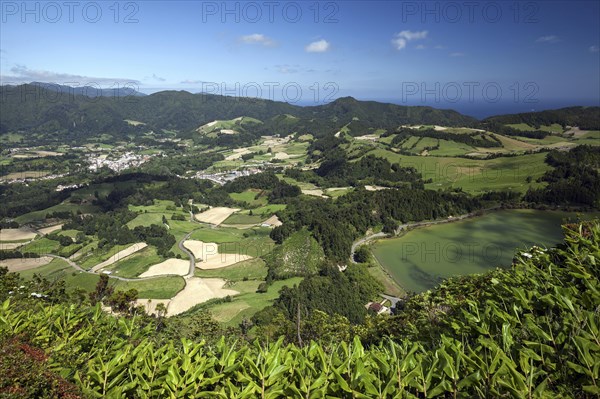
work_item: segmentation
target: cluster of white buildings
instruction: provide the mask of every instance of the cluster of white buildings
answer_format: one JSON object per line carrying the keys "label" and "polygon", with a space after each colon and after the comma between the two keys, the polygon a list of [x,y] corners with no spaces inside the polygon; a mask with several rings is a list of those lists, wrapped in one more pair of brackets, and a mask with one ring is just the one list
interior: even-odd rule
{"label": "cluster of white buildings", "polygon": [[106,166],[112,170],[118,172],[132,167],[136,167],[141,165],[150,159],[150,155],[139,155],[132,152],[127,152],[115,159],[110,159],[105,155],[98,156],[94,154],[88,155],[89,169],[92,171],[96,171]]}
{"label": "cluster of white buildings", "polygon": [[243,176],[249,176],[255,174],[261,173],[263,170],[256,168],[245,168],[247,169],[229,171],[216,173],[208,173],[205,171],[200,171],[195,174],[193,178],[201,179],[210,180],[218,184],[223,185],[228,182],[236,179]]}

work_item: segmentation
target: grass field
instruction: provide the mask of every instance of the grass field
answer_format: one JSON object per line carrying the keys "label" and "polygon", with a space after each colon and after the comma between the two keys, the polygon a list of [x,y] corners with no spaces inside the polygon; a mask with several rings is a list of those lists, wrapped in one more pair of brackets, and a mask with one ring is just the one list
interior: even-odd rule
{"label": "grass field", "polygon": [[195,231],[191,234],[190,239],[203,241],[204,242],[213,242],[217,243],[230,242],[236,242],[242,239],[244,231],[238,229],[226,227],[219,227],[213,228],[207,227],[205,228],[201,228]]}
{"label": "grass field", "polygon": [[227,224],[227,225],[231,224],[248,225],[257,224],[266,219],[260,215],[250,215],[247,213],[242,213],[238,212],[231,215],[223,221],[223,224]]}
{"label": "grass field", "polygon": [[248,233],[248,237],[243,237],[237,241],[220,243],[218,246],[219,253],[229,254],[246,255],[253,257],[260,257],[272,251],[275,245],[273,240],[269,237],[270,229],[266,228],[258,228],[246,231]]}
{"label": "grass field", "polygon": [[[31,279],[36,273],[46,278],[51,281],[65,280],[67,289],[72,291],[79,288],[89,292],[93,291],[99,279],[98,275],[76,271],[64,261],[60,259],[55,259],[50,263],[41,267],[20,272],[20,275],[27,279]],[[125,282],[114,279],[110,279],[111,285],[117,290],[127,290],[133,288],[137,289],[140,297],[156,299],[169,299],[182,289],[185,285],[184,279],[180,277],[161,277],[152,279],[132,282]]]}
{"label": "grass field", "polygon": [[256,200],[255,197],[263,190],[251,189],[238,193],[230,193],[229,196],[234,200],[248,203],[248,205],[253,206],[259,206],[267,204],[267,200],[266,196],[259,196]]}
{"label": "grass field", "polygon": [[79,288],[89,292],[93,291],[99,279],[99,276],[87,273],[78,272],[61,259],[55,259],[47,265],[21,272],[20,275],[27,280],[31,279],[36,273],[46,278],[50,281],[56,281],[64,279],[66,283],[67,290],[72,291]]}
{"label": "grass field", "polygon": [[455,222],[415,229],[398,238],[379,240],[372,247],[372,251],[378,261],[404,290],[420,292],[432,288],[445,278],[455,275],[482,273],[496,267],[509,267],[517,249],[528,250],[532,244],[552,246],[562,240],[561,221],[566,217],[576,217],[575,213],[527,210],[508,210],[489,213],[483,216]]}
{"label": "grass field", "polygon": [[257,215],[261,215],[267,217],[271,216],[271,215],[280,210],[282,210],[286,208],[286,204],[271,204],[253,209],[253,214]]}
{"label": "grass field", "polygon": [[150,266],[159,263],[165,259],[158,255],[154,247],[149,246],[129,256],[124,259],[105,268],[102,270],[109,270],[121,277],[132,278],[139,276],[143,272],[147,271]]}
{"label": "grass field", "polygon": [[399,297],[403,297],[406,293],[393,279],[385,270],[381,265],[377,264],[377,265],[372,266],[367,269],[370,275],[378,281],[383,285],[384,289],[383,293],[389,295]]}
{"label": "grass field", "polygon": [[561,125],[557,124],[547,125],[543,125],[538,128],[540,129],[537,129],[534,127],[524,123],[519,123],[521,124],[507,124],[506,126],[522,131],[530,131],[539,130],[544,131],[552,133],[562,133],[563,129]]}
{"label": "grass field", "polygon": [[216,320],[223,323],[227,326],[235,326],[242,322],[243,318],[250,319],[255,313],[272,304],[275,299],[279,296],[279,292],[283,286],[293,287],[301,282],[302,278],[297,277],[273,282],[266,293],[257,293],[256,290],[261,282],[255,281],[239,281],[227,287],[241,293],[233,297],[231,302],[225,302],[208,307],[208,309]]}
{"label": "grass field", "polygon": [[475,149],[467,144],[451,141],[440,139],[439,142],[439,149],[427,151],[430,155],[445,156],[451,156],[462,155],[470,153],[475,151]]}
{"label": "grass field", "polygon": [[15,218],[15,222],[16,221],[21,224],[29,223],[36,220],[45,220],[47,213],[58,212],[63,212],[67,211],[73,213],[77,213],[77,211],[84,213],[95,213],[100,209],[95,206],[84,204],[79,205],[70,203],[62,203],[39,211],[35,211],[21,215]]}
{"label": "grass field", "polygon": [[100,263],[105,261],[122,250],[128,248],[133,244],[125,244],[123,245],[116,245],[109,249],[105,249],[106,247],[89,252],[82,257],[78,262],[81,267],[88,270]]}
{"label": "grass field", "polygon": [[30,252],[35,253],[41,255],[55,253],[60,247],[59,242],[43,237],[30,242],[32,243],[27,244],[20,249],[21,252]]}
{"label": "grass field", "polygon": [[174,296],[185,287],[185,280],[181,277],[158,277],[148,280],[137,281],[131,282],[127,282],[111,279],[116,290],[122,290],[137,289],[139,298],[164,299],[168,299]]}
{"label": "grass field", "polygon": [[257,280],[261,281],[265,279],[268,270],[263,260],[259,258],[253,258],[227,267],[215,269],[207,270],[196,269],[195,274],[196,277],[211,278],[222,278],[228,281],[243,281],[244,279],[251,280]]}
{"label": "grass field", "polygon": [[541,146],[551,145],[556,143],[570,141],[567,138],[553,135],[550,135],[543,138],[544,139],[539,139],[524,137],[519,137],[519,141],[520,140],[527,143],[534,144]]}
{"label": "grass field", "polygon": [[[509,190],[524,192],[530,187],[541,187],[542,183],[536,183],[535,180],[551,168],[544,163],[545,153],[525,155],[514,157],[502,157],[489,160],[482,160],[446,157],[426,157],[401,155],[387,150],[377,149],[368,153],[388,159],[391,163],[398,163],[402,166],[407,166],[416,168],[418,172],[422,174],[424,180],[432,179],[432,183],[427,184],[426,187],[432,189],[444,189],[454,187],[462,187],[464,191],[477,194],[491,190]],[[532,179],[532,183],[525,182],[529,175]]]}

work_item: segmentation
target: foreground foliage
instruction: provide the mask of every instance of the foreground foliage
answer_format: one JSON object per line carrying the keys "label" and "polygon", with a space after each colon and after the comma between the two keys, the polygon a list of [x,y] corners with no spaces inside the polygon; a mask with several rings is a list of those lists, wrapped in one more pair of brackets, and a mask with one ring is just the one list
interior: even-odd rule
{"label": "foreground foliage", "polygon": [[[232,344],[223,338],[214,345],[187,340],[159,342],[154,338],[155,326],[142,323],[140,318],[118,318],[104,314],[100,308],[44,304],[27,305],[28,301],[5,301],[0,310],[0,341],[5,342],[19,336],[19,342],[44,350],[46,367],[67,380],[72,381],[89,397],[169,397],[266,398],[289,397],[416,398],[447,397],[474,398],[505,397],[524,398],[595,397],[599,396],[600,346],[600,221],[567,227],[565,245],[549,250],[534,248],[528,253],[517,254],[512,270],[500,270],[483,275],[449,280],[436,289],[411,298],[399,315],[364,333],[349,342],[334,343],[314,342],[302,347],[284,344],[283,338],[274,343]],[[0,394],[13,391],[3,378]],[[1,365],[7,372],[19,365],[5,362]],[[392,337],[377,339],[376,334],[387,334]]]}

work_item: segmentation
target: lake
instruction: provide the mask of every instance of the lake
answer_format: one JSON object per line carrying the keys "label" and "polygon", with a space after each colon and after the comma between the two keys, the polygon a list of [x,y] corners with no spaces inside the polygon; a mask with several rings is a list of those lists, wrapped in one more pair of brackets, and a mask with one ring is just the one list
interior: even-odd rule
{"label": "lake", "polygon": [[398,238],[378,240],[372,247],[373,254],[381,265],[385,268],[397,283],[407,291],[421,292],[434,287],[443,279],[451,276],[482,273],[497,267],[509,267],[517,250],[527,250],[533,245],[550,247],[563,241],[561,224],[565,218],[576,218],[576,213],[528,210],[504,210],[492,212],[473,218],[415,229]]}

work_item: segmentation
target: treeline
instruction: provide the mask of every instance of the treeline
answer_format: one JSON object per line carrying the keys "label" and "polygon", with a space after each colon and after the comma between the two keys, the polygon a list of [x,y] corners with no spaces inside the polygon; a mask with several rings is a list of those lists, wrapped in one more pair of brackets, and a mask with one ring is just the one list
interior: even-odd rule
{"label": "treeline", "polygon": [[553,110],[505,115],[493,116],[486,119],[481,123],[485,125],[489,123],[498,124],[514,124],[525,123],[537,129],[544,125],[560,124],[565,130],[567,126],[576,126],[586,130],[600,130],[600,107],[594,106],[588,107],[570,107]]}
{"label": "treeline", "polygon": [[462,143],[475,147],[483,147],[485,148],[498,147],[502,146],[501,142],[494,136],[486,136],[490,138],[490,140],[483,137],[481,133],[466,133],[462,134],[456,133],[451,133],[443,131],[437,131],[433,129],[420,129],[400,128],[391,143],[394,146],[399,146],[407,139],[412,136],[417,137],[427,137],[436,139],[440,139]]}
{"label": "treeline", "polygon": [[73,190],[69,189],[61,191],[56,191],[57,180],[49,181],[42,180],[31,185],[21,184],[8,184],[0,185],[0,203],[3,203],[0,207],[0,218],[10,217],[11,218],[30,212],[45,209],[51,207],[60,203],[68,198]]}
{"label": "treeline", "polygon": [[[362,324],[367,314],[365,304],[372,300],[379,299],[378,295],[384,288],[370,275],[365,266],[359,265],[350,265],[342,272],[333,264],[324,264],[317,275],[306,276],[299,284],[292,287],[285,286],[281,289],[279,297],[272,306],[264,309],[256,314],[252,319],[255,325],[265,327],[282,317],[292,323],[299,323],[304,318],[308,318],[316,311],[321,311],[331,316],[340,315],[353,324]],[[297,340],[293,333],[286,337],[290,341]]]}
{"label": "treeline", "polygon": [[337,148],[326,152],[320,166],[315,170],[286,169],[285,175],[299,181],[308,182],[321,187],[359,186],[372,184],[390,187],[398,187],[422,189],[424,185],[421,176],[415,168],[401,166],[397,163],[391,164],[388,160],[372,155],[365,156],[356,161],[349,161],[343,150]]}
{"label": "treeline", "polygon": [[291,198],[299,196],[302,193],[299,187],[288,183],[279,179],[273,171],[264,171],[266,172],[240,177],[227,183],[223,187],[224,190],[230,193],[239,193],[251,188],[262,190],[270,190],[268,197],[269,202],[274,203],[278,203],[285,202],[287,198]]}
{"label": "treeline", "polygon": [[348,161],[344,151],[340,149],[330,151],[326,154],[320,166],[316,169],[315,173],[324,179],[325,186],[356,186],[360,184],[378,184],[393,187],[400,187],[422,189],[423,185],[420,174],[413,167],[402,167],[397,163],[391,164],[388,160],[370,155],[361,158],[357,161],[353,162]]}
{"label": "treeline", "polygon": [[517,136],[530,138],[537,139],[542,139],[551,134],[549,132],[540,130],[536,130],[530,131],[517,129],[498,122],[493,120],[482,122],[482,127],[486,130],[490,131],[507,136]]}
{"label": "treeline", "polygon": [[284,224],[271,230],[271,238],[279,244],[295,231],[307,227],[322,247],[327,258],[343,264],[348,260],[353,241],[364,234],[369,228],[383,225],[383,232],[393,233],[399,223],[432,219],[468,213],[481,208],[480,202],[464,193],[415,189],[393,189],[370,192],[361,187],[354,191],[338,198],[335,202],[327,199],[299,197],[288,201],[286,209],[277,213]]}
{"label": "treeline", "polygon": [[181,155],[181,147],[167,152],[163,156],[157,157],[153,157],[147,162],[141,165],[138,169],[143,172],[151,174],[158,174],[163,176],[182,175],[189,171],[201,171],[207,169],[216,162],[225,160],[222,154],[212,152]]}
{"label": "treeline", "polygon": [[129,211],[125,209],[121,209],[117,211],[113,211],[91,215],[73,215],[71,219],[64,224],[63,229],[73,229],[81,231],[86,235],[92,236],[96,235],[99,238],[98,249],[108,249],[116,245],[122,245],[140,242],[145,242],[149,245],[156,247],[158,254],[164,257],[170,257],[175,256],[170,252],[170,248],[174,245],[176,241],[173,235],[163,226],[153,224],[149,226],[136,226],[132,231],[126,224],[137,216],[137,213]]}
{"label": "treeline", "polygon": [[549,152],[545,159],[546,163],[554,167],[537,180],[548,183],[546,187],[539,189],[530,189],[523,198],[527,201],[537,203],[571,205],[584,205],[600,209],[600,175],[598,171],[600,167],[600,153],[596,147],[581,145],[569,151],[564,152],[556,150]]}
{"label": "treeline", "polygon": [[186,206],[191,198],[196,203],[202,203],[215,206],[222,206],[235,205],[233,200],[225,189],[207,180],[197,179],[187,179],[159,174],[140,172],[135,172],[112,176],[94,181],[94,183],[110,182],[111,183],[128,182],[132,185],[122,188],[116,187],[106,197],[96,196],[99,205],[105,206],[109,209],[114,209],[126,205],[151,205],[155,199],[174,201],[176,206]]}

